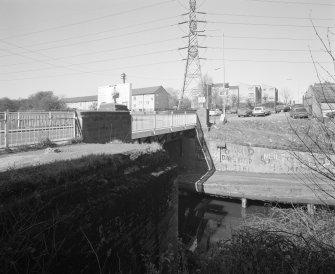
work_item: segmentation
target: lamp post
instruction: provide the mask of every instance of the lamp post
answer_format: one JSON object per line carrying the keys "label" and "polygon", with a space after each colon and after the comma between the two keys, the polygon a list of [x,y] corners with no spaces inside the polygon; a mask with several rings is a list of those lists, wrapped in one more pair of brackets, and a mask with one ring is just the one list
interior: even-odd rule
{"label": "lamp post", "polygon": [[[295,79],[297,83],[297,88],[298,98],[297,103],[300,103],[301,100],[300,95],[300,89],[299,80],[297,79]],[[290,81],[294,81],[294,79],[292,78],[288,78],[285,80]]]}

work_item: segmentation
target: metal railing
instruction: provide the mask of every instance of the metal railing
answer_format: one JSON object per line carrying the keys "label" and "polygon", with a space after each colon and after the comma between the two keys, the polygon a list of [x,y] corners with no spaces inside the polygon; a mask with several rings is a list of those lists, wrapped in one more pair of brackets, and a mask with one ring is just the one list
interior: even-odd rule
{"label": "metal railing", "polygon": [[2,112],[0,115],[0,148],[7,147],[36,144],[48,138],[51,141],[57,141],[70,140],[76,136],[76,116],[74,112]]}
{"label": "metal railing", "polygon": [[170,112],[168,113],[164,113],[142,114],[132,114],[132,133],[147,131],[152,131],[154,132],[161,129],[174,129],[181,128],[189,126],[195,126],[197,121],[196,112]]}

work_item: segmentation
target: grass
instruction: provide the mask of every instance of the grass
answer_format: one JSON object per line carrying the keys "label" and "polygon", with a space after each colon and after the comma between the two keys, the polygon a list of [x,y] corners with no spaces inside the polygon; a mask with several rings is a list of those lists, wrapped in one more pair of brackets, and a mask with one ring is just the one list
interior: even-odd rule
{"label": "grass", "polygon": [[334,273],[335,269],[335,217],[334,212],[324,209],[318,211],[313,215],[308,214],[305,208],[282,209],[278,208],[271,208],[269,216],[259,215],[254,215],[247,218],[243,224],[235,230],[230,240],[220,242],[215,246],[204,252],[199,251],[193,254],[188,254],[187,258],[188,264],[188,273],[283,273]]}
{"label": "grass", "polygon": [[234,118],[228,119],[228,123],[224,124],[217,124],[209,133],[210,138],[232,143],[266,147],[290,150],[306,151],[308,146],[312,146],[312,140],[321,140],[323,135],[323,140],[327,139],[327,143],[335,141],[335,124],[333,120],[326,120],[321,122],[316,119],[292,119],[281,114],[273,114],[267,117],[249,118]]}

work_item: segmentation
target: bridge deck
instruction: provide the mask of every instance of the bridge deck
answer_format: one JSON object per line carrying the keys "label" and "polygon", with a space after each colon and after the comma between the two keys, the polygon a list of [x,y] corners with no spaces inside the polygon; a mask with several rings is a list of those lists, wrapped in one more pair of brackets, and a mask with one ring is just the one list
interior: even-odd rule
{"label": "bridge deck", "polygon": [[242,198],[275,202],[292,203],[301,203],[322,204],[335,205],[335,200],[323,192],[325,191],[335,196],[335,189],[329,184],[333,182],[325,182],[324,179],[318,181],[318,186],[312,182],[308,182],[293,174],[266,174],[256,173],[215,171],[213,175],[204,182],[199,182],[195,185],[196,180],[200,177],[195,175],[191,176],[186,175],[179,178],[179,182],[181,186],[189,189],[191,188],[196,191],[211,195],[236,198]]}

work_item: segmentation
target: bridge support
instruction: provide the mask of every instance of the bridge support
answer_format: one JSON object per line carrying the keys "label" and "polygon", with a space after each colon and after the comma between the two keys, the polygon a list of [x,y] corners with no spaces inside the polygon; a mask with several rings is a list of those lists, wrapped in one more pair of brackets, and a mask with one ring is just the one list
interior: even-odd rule
{"label": "bridge support", "polygon": [[245,198],[241,198],[241,204],[242,208],[245,208],[243,209],[247,208],[247,199]]}

